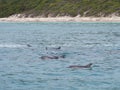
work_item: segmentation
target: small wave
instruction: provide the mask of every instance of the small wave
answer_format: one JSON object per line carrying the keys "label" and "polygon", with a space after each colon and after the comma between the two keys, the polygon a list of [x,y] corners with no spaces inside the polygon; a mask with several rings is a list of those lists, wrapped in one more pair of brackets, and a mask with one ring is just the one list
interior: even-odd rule
{"label": "small wave", "polygon": [[67,44],[69,43],[65,44],[57,44],[47,45],[47,47],[51,47],[52,48],[61,46],[62,47],[69,47],[73,45],[71,44]]}
{"label": "small wave", "polygon": [[19,48],[27,46],[26,45],[14,44],[0,44],[0,48]]}

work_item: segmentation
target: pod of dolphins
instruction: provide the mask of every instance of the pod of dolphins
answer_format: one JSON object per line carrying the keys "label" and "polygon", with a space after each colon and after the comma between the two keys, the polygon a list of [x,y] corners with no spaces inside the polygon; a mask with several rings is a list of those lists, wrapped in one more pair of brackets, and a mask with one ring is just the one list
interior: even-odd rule
{"label": "pod of dolphins", "polygon": [[[47,56],[41,56],[40,59],[44,60],[53,59],[57,59],[64,58],[62,59],[66,58],[66,55],[54,55],[50,56],[46,55]],[[92,68],[90,67],[94,64],[92,63],[90,63],[86,65],[71,65],[68,67],[66,68]],[[57,48],[51,48],[55,50],[60,50],[62,48],[60,47],[55,47]],[[27,44],[27,47],[33,47],[29,44]],[[44,48],[47,50],[48,50],[48,47]]]}

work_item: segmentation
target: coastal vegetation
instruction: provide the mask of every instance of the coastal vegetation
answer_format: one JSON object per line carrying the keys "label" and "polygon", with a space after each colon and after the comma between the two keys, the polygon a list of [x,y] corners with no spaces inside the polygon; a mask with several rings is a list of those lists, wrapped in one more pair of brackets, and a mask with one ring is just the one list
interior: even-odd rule
{"label": "coastal vegetation", "polygon": [[52,16],[50,17],[61,16],[71,16],[73,17],[78,15],[83,16],[91,16],[98,17],[102,16],[107,17],[105,16],[115,15],[120,16],[120,0],[0,0],[0,18],[5,17],[7,17],[16,14],[24,14],[26,18],[27,17],[29,16],[32,17],[41,16],[45,17]]}

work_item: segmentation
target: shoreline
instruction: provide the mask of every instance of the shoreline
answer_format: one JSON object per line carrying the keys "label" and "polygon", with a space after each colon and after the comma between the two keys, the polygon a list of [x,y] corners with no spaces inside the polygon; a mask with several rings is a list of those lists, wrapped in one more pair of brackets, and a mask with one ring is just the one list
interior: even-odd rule
{"label": "shoreline", "polygon": [[0,18],[0,22],[120,22],[120,17],[70,17],[64,16],[66,17],[48,17],[46,18],[42,17],[38,18],[40,17],[30,18],[24,18],[12,17],[4,18]]}

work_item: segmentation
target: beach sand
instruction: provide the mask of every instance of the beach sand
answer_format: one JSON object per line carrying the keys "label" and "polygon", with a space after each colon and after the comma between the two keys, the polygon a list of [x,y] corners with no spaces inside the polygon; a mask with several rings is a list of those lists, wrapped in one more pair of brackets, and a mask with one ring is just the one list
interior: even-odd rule
{"label": "beach sand", "polygon": [[40,17],[32,18],[24,18],[12,17],[4,18],[0,18],[0,22],[120,22],[120,17],[70,17],[64,16],[66,17],[52,17],[44,18],[42,17],[38,18]]}

